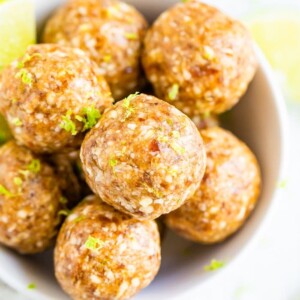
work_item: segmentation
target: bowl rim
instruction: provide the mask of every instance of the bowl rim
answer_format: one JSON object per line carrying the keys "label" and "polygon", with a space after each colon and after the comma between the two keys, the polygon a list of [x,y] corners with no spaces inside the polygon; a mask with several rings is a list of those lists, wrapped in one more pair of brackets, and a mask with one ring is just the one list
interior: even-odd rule
{"label": "bowl rim", "polygon": [[[281,91],[276,83],[272,69],[264,55],[258,46],[255,43],[254,47],[258,59],[259,65],[263,72],[272,94],[272,98],[277,115],[280,139],[280,144],[281,148],[280,151],[279,164],[278,179],[279,181],[285,179],[287,174],[288,161],[289,139],[288,122],[286,105]],[[273,212],[276,210],[277,204],[282,196],[284,190],[277,188],[275,188],[272,198],[265,211],[263,217],[259,220],[255,230],[249,237],[248,241],[243,244],[235,256],[231,259],[226,267],[221,269],[210,276],[209,275],[209,280],[204,280],[201,285],[206,285],[213,280],[217,280],[221,276],[225,276],[228,271],[239,261],[245,258],[256,246],[260,233],[265,229],[267,224],[271,218]],[[53,298],[43,293],[37,289],[33,290],[29,290],[20,283],[13,280],[13,277],[7,275],[7,270],[0,269],[0,279],[10,287],[31,299],[44,300],[53,300]],[[189,289],[178,294],[177,298],[184,298],[185,295],[190,294],[198,289],[199,285],[191,284]]]}

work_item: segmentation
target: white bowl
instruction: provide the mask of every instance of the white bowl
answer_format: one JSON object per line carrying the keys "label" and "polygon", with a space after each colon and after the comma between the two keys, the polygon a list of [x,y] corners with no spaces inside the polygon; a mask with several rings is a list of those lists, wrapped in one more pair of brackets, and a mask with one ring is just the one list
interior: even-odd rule
{"label": "white bowl", "polygon": [[[263,181],[263,190],[257,208],[244,227],[235,235],[223,244],[215,246],[207,246],[193,245],[169,232],[163,244],[162,263],[160,273],[152,284],[138,295],[135,299],[171,299],[203,283],[209,277],[213,274],[202,271],[204,265],[208,264],[212,258],[225,259],[230,263],[255,236],[271,206],[278,191],[277,187],[278,183],[283,177],[283,173],[287,141],[286,136],[285,106],[280,94],[274,85],[269,67],[261,53],[257,50],[260,66],[254,80],[247,93],[236,107],[230,113],[230,122],[227,127],[248,144],[257,156],[262,169]],[[53,273],[52,251],[32,257],[20,256],[6,248],[0,247],[0,278],[8,284],[30,298],[40,300],[61,299],[68,299],[55,280]],[[129,1],[138,7],[149,19],[153,19],[171,4],[179,1],[164,0],[152,0],[148,1],[133,0]],[[43,1],[36,0],[38,23],[40,27],[56,6],[64,2],[59,0]],[[29,291],[27,287],[30,282],[35,282],[37,288]],[[184,250],[190,246],[189,255],[183,255]]]}

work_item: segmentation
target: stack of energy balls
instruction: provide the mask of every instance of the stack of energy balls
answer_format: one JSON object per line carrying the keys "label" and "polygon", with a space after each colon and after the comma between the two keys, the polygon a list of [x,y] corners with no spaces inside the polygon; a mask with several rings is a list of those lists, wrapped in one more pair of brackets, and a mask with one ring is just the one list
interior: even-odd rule
{"label": "stack of energy balls", "polygon": [[[151,283],[160,268],[161,251],[158,226],[155,220],[161,216],[168,227],[187,239],[200,243],[209,244],[221,242],[238,230],[254,208],[260,192],[261,178],[257,160],[249,148],[231,133],[219,127],[218,115],[232,108],[244,94],[255,73],[257,64],[250,36],[244,26],[212,7],[195,0],[179,3],[162,14],[149,29],[143,16],[132,6],[116,0],[70,0],[57,10],[46,25],[42,44],[30,46],[25,54],[3,71],[0,84],[0,108],[11,129],[14,139],[0,148],[0,243],[24,254],[35,254],[43,251],[55,244],[55,272],[60,285],[74,299],[128,299]],[[144,90],[147,80],[151,83],[155,96],[137,93]]]}

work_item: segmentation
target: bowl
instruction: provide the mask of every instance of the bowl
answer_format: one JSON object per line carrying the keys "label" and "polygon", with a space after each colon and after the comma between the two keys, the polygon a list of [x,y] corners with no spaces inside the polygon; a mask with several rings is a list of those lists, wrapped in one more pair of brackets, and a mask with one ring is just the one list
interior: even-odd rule
{"label": "bowl", "polygon": [[[203,266],[208,264],[212,258],[224,259],[229,263],[239,255],[245,248],[249,248],[250,241],[255,243],[255,237],[259,229],[263,228],[263,222],[270,211],[273,203],[280,192],[278,188],[278,182],[284,178],[284,172],[287,138],[284,102],[272,78],[272,72],[261,52],[257,49],[259,64],[258,71],[246,94],[240,102],[228,115],[226,126],[247,143],[257,156],[261,166],[263,181],[262,192],[257,207],[243,228],[228,240],[221,244],[213,246],[206,246],[196,245],[184,240],[169,231],[163,243],[162,255],[163,259],[161,269],[153,283],[134,298],[141,300],[164,299],[172,299],[193,288],[201,286],[208,279],[213,280],[214,272],[203,272]],[[43,254],[34,256],[20,256],[4,247],[0,247],[0,278],[13,288],[32,299],[43,300],[53,299],[58,300],[69,299],[60,288],[54,277],[52,254],[51,250]],[[132,0],[127,2],[132,3],[151,20],[173,3],[178,2],[169,0],[165,1],[157,0],[146,1]],[[59,0],[45,1],[36,0],[37,16],[39,28],[56,7],[64,2]],[[36,289],[27,289],[28,284],[34,282]]]}

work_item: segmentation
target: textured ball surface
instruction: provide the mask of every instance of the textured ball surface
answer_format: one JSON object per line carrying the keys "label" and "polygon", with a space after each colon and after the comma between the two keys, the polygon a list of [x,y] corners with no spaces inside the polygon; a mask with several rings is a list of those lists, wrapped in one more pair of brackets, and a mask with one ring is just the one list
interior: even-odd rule
{"label": "textured ball surface", "polygon": [[61,206],[61,194],[58,182],[53,169],[48,164],[25,148],[17,145],[13,140],[4,145],[0,149],[0,243],[12,248],[17,251],[24,254],[32,254],[41,252],[53,245],[61,219],[59,213]]}
{"label": "textured ball surface", "polygon": [[132,95],[126,99],[117,103],[111,108],[106,110],[98,124],[94,127],[86,137],[81,148],[81,158],[87,181],[93,191],[109,204],[122,211],[140,219],[154,219],[177,208],[183,204],[187,198],[195,192],[199,185],[204,172],[205,164],[205,152],[202,139],[196,127],[189,118],[171,105],[152,96],[142,95]]}
{"label": "textured ball surface", "polygon": [[55,274],[62,287],[73,299],[118,300],[127,299],[133,296],[150,283],[158,272],[161,258],[160,241],[157,225],[154,221],[139,221],[114,209],[103,202],[97,196],[90,196],[74,209],[68,217],[60,231],[55,250]]}
{"label": "textured ball surface", "polygon": [[155,22],[147,33],[144,44],[143,63],[147,77],[152,84],[158,97],[170,102],[190,117],[208,113],[221,113],[233,107],[245,92],[256,71],[257,63],[250,35],[244,26],[239,22],[225,15],[215,8],[195,0],[191,0],[184,3],[179,3],[162,14]]}
{"label": "textured ball surface", "polygon": [[202,181],[199,188],[193,196],[187,200],[187,202],[177,210],[171,213],[165,217],[166,224],[177,233],[188,239],[196,242],[209,244],[223,241],[239,229],[244,223],[254,208],[260,194],[261,178],[259,165],[254,155],[248,147],[231,133],[221,128],[217,127],[201,130],[201,134],[205,143],[207,159],[207,167]]}
{"label": "textured ball surface", "polygon": [[38,153],[51,153],[79,147],[83,138],[85,130],[89,129],[97,122],[92,119],[98,119],[102,111],[113,103],[109,88],[104,78],[99,74],[96,66],[81,50],[55,45],[41,44],[30,46],[24,56],[3,71],[0,87],[0,107],[4,114],[15,138],[19,143]]}
{"label": "textured ball surface", "polygon": [[147,29],[147,23],[143,16],[133,7],[121,1],[109,0],[71,0],[57,10],[47,23],[43,38],[44,42],[49,43],[57,43],[61,45],[76,47],[83,50],[93,60],[97,63],[101,74],[105,77],[110,86],[114,99],[121,99],[140,89],[143,78],[141,72],[140,59],[142,43]]}

